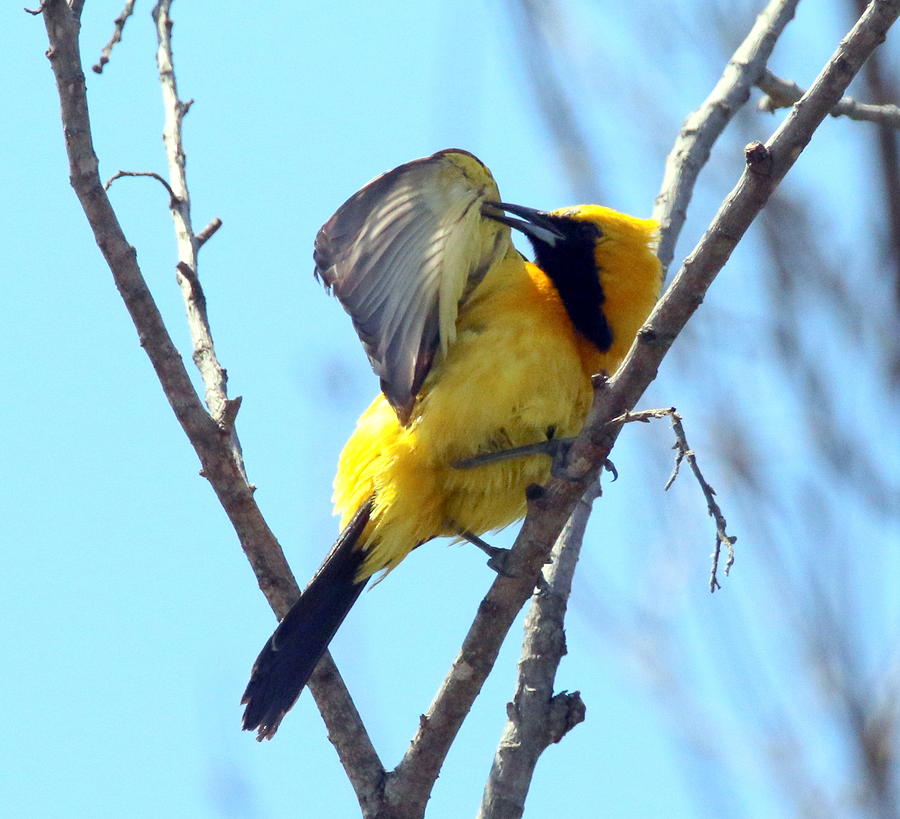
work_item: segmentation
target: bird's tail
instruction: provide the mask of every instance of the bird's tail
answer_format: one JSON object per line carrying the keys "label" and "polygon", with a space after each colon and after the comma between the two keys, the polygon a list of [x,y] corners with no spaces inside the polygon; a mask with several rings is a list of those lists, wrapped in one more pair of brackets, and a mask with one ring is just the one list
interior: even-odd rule
{"label": "bird's tail", "polygon": [[259,654],[241,702],[246,706],[243,718],[243,730],[258,730],[257,740],[269,739],[275,734],[283,717],[296,701],[325,650],[366,584],[366,580],[357,583],[356,575],[365,557],[364,551],[358,548],[358,542],[369,519],[371,504],[365,503],[341,533],[325,560],[300,597],[282,620]]}

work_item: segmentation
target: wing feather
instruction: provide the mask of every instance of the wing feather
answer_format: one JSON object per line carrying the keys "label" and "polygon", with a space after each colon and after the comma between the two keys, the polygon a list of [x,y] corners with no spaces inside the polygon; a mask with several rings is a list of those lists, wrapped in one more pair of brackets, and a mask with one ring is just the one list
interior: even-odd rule
{"label": "wing feather", "polygon": [[455,328],[460,302],[471,292],[493,263],[511,248],[509,227],[481,215],[481,203],[500,200],[497,186],[487,168],[469,152],[451,149],[403,165],[373,180],[344,203],[318,232],[315,247],[315,272],[350,315],[383,391],[403,424],[408,423],[417,394],[434,361],[455,339]]}

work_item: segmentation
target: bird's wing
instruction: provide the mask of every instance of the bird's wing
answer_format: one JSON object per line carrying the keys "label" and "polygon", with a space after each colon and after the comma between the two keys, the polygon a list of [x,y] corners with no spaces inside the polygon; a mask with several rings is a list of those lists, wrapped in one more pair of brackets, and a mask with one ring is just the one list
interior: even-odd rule
{"label": "bird's wing", "polygon": [[460,303],[512,245],[508,226],[482,216],[482,203],[499,201],[499,191],[488,169],[471,153],[450,149],[404,164],[378,177],[348,199],[321,228],[315,241],[315,272],[350,315],[384,393],[403,424],[407,424],[417,394],[439,350],[443,354],[455,338],[455,326]]}

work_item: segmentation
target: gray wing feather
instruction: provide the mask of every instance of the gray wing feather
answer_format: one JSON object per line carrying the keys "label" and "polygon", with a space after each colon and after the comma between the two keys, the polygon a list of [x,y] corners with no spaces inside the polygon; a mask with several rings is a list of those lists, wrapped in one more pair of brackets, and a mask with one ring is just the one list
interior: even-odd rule
{"label": "gray wing feather", "polygon": [[[404,424],[408,422],[417,394],[440,348],[453,339],[441,338],[443,311],[450,309],[453,323],[458,305],[441,305],[442,286],[447,276],[459,276],[458,298],[463,298],[511,243],[508,227],[480,216],[480,202],[500,198],[489,172],[478,163],[484,178],[474,180],[444,156],[466,152],[444,151],[433,156],[401,166],[372,181],[343,204],[318,232],[315,245],[315,272],[350,315],[384,393]],[[446,260],[459,257],[462,247],[466,270],[447,270]],[[486,244],[481,238],[481,231],[490,235]]]}

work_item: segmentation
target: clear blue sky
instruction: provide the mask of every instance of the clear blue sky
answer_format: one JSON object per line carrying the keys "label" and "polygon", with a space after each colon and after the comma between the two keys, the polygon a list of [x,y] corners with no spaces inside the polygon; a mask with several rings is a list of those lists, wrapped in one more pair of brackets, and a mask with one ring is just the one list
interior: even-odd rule
{"label": "clear blue sky", "polygon": [[[6,723],[0,746],[0,805],[15,816],[323,817],[356,815],[356,802],[309,696],[304,695],[273,742],[260,745],[239,729],[239,699],[253,660],[275,621],[158,384],[70,189],[43,23],[8,5],[2,12],[4,85],[2,262],[0,450],[6,472],[0,507],[3,558],[0,698]],[[348,320],[312,279],[311,243],[319,226],[345,198],[378,172],[451,145],[472,150],[491,167],[506,200],[547,209],[573,203],[545,129],[538,123],[504,5],[474,0],[323,4],[195,4],[179,0],[174,5],[176,63],[181,96],[196,100],[184,127],[196,227],[218,215],[225,225],[202,251],[201,269],[219,356],[229,372],[231,394],[244,397],[237,425],[260,504],[302,582],[313,572],[336,532],[329,501],[332,470],[341,445],[377,387]],[[715,648],[750,611],[754,629],[781,628],[755,585],[753,515],[730,517],[746,546],[724,593],[711,597],[705,587],[711,532],[696,487],[686,482],[664,497],[669,438],[663,427],[630,431],[614,455],[622,476],[601,501],[575,593],[558,687],[583,691],[589,718],[542,758],[529,801],[529,817],[777,816],[773,793],[761,786],[736,737],[731,780],[717,783],[701,746],[665,708],[665,685],[624,649],[612,609],[634,597],[657,616],[678,621],[688,648],[706,644],[711,663],[742,662]],[[386,582],[365,593],[332,648],[385,764],[396,765],[492,578],[477,550],[436,543],[417,551]],[[572,4],[573,35],[596,69],[579,76],[593,105],[582,112],[587,129],[602,143],[605,204],[649,216],[667,149],[684,114],[699,103],[715,80],[694,39],[640,8],[626,19],[619,3]],[[150,4],[140,4],[102,77],[87,71],[95,142],[104,178],[121,169],[165,172]],[[443,818],[474,815],[512,691],[519,636],[514,630],[440,777],[428,815]],[[165,191],[153,180],[124,179],[114,185],[111,198],[176,341],[189,363],[189,346],[173,270],[176,259]],[[748,253],[735,257],[698,319],[698,338],[720,343],[711,316],[752,327],[754,311],[752,236]],[[842,35],[844,22],[804,8],[780,52],[785,73],[807,83]],[[686,250],[739,172],[740,145],[728,139],[682,243]],[[81,39],[86,66],[95,62],[120,5],[88,0]],[[791,190],[801,196],[853,130],[829,121],[817,156],[803,158]],[[646,406],[704,402],[672,377],[647,396]],[[667,41],[665,60],[635,60],[634,29]],[[712,684],[696,693],[730,726],[734,700]],[[847,208],[864,196],[850,166],[834,183]],[[848,212],[847,224],[831,226],[831,240],[846,253],[857,225]],[[763,406],[778,377],[756,371]],[[749,342],[739,331],[724,355],[738,357]],[[702,408],[687,429],[704,440]],[[758,7],[744,2],[739,10],[748,28]],[[711,454],[711,480],[728,487]],[[766,137],[775,120],[760,117],[759,136]],[[702,800],[695,783],[710,777]]]}

